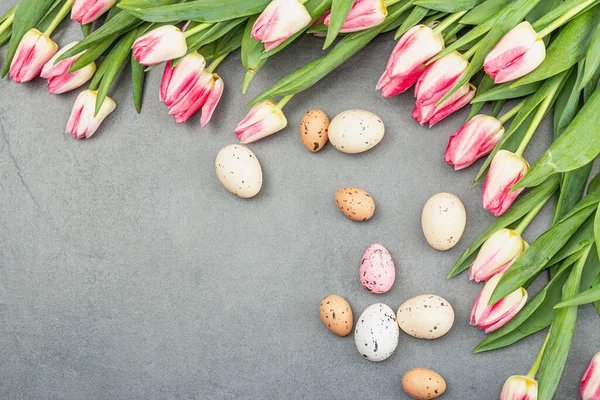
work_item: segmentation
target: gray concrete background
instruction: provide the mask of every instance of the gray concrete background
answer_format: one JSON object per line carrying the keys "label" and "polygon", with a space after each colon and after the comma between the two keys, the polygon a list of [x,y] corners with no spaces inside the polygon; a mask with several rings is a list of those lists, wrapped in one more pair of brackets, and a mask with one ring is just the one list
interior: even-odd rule
{"label": "gray concrete background", "polygon": [[[413,106],[410,93],[385,100],[373,89],[395,43],[390,35],[380,38],[314,88],[297,96],[285,109],[290,125],[285,131],[250,146],[262,164],[265,182],[261,193],[252,200],[237,199],[223,188],[214,174],[214,159],[220,147],[237,142],[232,129],[244,116],[243,104],[273,82],[320,55],[321,40],[309,36],[269,61],[245,96],[241,96],[242,69],[238,53],[230,56],[217,71],[226,81],[226,93],[209,127],[199,129],[199,115],[183,126],[176,126],[157,97],[161,71],[149,74],[141,117],[134,112],[127,72],[111,95],[119,105],[92,140],[77,141],[63,133],[76,94],[48,96],[43,80],[21,85],[0,80],[0,399],[404,399],[400,377],[411,367],[436,369],[448,382],[447,399],[496,399],[506,377],[527,372],[544,338],[539,334],[501,351],[475,355],[471,351],[485,335],[467,324],[471,305],[481,287],[468,282],[465,274],[448,282],[445,277],[454,261],[493,219],[480,205],[480,187],[468,189],[476,168],[457,173],[442,162],[448,136],[460,126],[467,112],[452,116],[431,130],[421,127],[409,117]],[[428,292],[445,297],[455,307],[456,323],[448,335],[436,341],[417,340],[402,333],[397,351],[385,363],[367,363],[357,352],[352,337],[336,338],[321,325],[318,308],[322,297],[338,293],[351,303],[356,317],[370,304],[383,301],[394,309],[410,297]],[[312,108],[324,109],[331,117],[348,108],[368,109],[382,117],[388,131],[380,145],[363,155],[345,155],[328,146],[318,154],[308,153],[300,143],[297,127],[304,112]],[[419,222],[422,206],[432,194],[450,190],[462,199],[468,212],[467,230],[457,247],[445,253],[434,251],[424,240]],[[590,306],[580,310],[575,339],[557,399],[576,399],[582,372],[598,347],[600,320]],[[397,282],[389,293],[378,296],[367,293],[359,283],[358,270],[363,251],[375,241],[386,245],[397,263]],[[373,220],[353,224],[339,213],[332,198],[337,188],[356,185],[371,193],[378,207]],[[525,155],[533,161],[550,142],[550,126],[546,120]],[[550,212],[548,206],[525,234],[530,241],[546,228]],[[79,36],[78,29],[72,27],[54,36],[62,46]]]}

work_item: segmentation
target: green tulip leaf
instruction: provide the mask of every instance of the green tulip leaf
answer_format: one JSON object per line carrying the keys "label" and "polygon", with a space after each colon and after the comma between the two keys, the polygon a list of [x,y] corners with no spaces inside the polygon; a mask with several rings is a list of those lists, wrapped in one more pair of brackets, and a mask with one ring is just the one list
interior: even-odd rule
{"label": "green tulip leaf", "polygon": [[479,25],[484,23],[490,19],[497,15],[497,13],[503,9],[511,0],[487,0],[470,10],[460,21],[460,23],[468,25]]}
{"label": "green tulip leaf", "polygon": [[425,18],[429,10],[425,8],[421,7],[415,6],[412,10],[408,16],[403,22],[396,32],[394,39],[396,40],[405,33],[411,28],[420,22],[424,18]]}
{"label": "green tulip leaf", "polygon": [[244,79],[242,92],[245,93],[255,75],[262,67],[265,63],[267,59],[261,59],[261,56],[264,52],[264,47],[262,43],[251,36],[252,28],[259,15],[258,14],[249,18],[244,31],[241,47],[241,57],[242,63],[246,72]]}
{"label": "green tulip leaf", "polygon": [[[489,75],[485,74],[482,79],[477,88],[476,92],[478,95],[482,95],[488,92],[494,88],[494,81]],[[467,121],[474,117],[481,109],[485,105],[485,101],[480,102],[476,102],[472,101],[471,109],[467,118]]]}
{"label": "green tulip leaf", "polygon": [[470,10],[483,2],[483,0],[455,0],[451,1],[443,0],[416,0],[414,2],[415,6],[418,6],[438,11],[449,12],[453,13],[454,12],[465,11]]}
{"label": "green tulip leaf", "polygon": [[[561,2],[558,6],[554,8],[546,14],[533,23],[532,24],[533,30],[539,31],[546,27],[565,14],[569,11],[579,6],[588,0],[566,0]],[[588,7],[581,11],[588,10],[596,5],[600,3],[600,0],[597,0],[590,3]],[[575,17],[580,14],[576,14]]]}
{"label": "green tulip leaf", "polygon": [[134,105],[138,114],[140,114],[142,105],[143,91],[145,76],[144,66],[139,63],[132,55],[130,58],[131,69],[132,85],[132,90]]}
{"label": "green tulip leaf", "polygon": [[[489,101],[511,99],[526,96],[536,92],[540,87],[542,83],[540,82],[536,82],[528,85],[524,85],[514,88],[510,88],[510,83],[506,83],[494,86],[494,87],[484,92],[477,91],[476,97],[471,101],[472,103],[485,102]],[[487,75],[486,77],[493,82],[492,78]]]}
{"label": "green tulip leaf", "polygon": [[331,7],[330,19],[330,23],[325,41],[323,48],[324,49],[328,48],[333,42],[338,35],[340,31],[342,26],[345,21],[355,2],[355,0],[333,0]]}
{"label": "green tulip leaf", "polygon": [[120,37],[117,35],[113,35],[105,39],[95,43],[92,45],[74,62],[69,71],[71,73],[85,67],[90,63],[95,61]]}

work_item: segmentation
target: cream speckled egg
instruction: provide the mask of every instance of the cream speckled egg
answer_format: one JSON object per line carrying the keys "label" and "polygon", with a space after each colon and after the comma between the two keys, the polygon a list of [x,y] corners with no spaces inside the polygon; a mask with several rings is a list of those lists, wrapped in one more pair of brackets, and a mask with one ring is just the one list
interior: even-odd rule
{"label": "cream speckled egg", "polygon": [[446,383],[442,376],[434,371],[424,368],[415,368],[406,372],[402,380],[402,387],[407,394],[414,399],[419,400],[423,400],[434,399],[442,395],[446,390]]}
{"label": "cream speckled egg", "polygon": [[452,307],[449,302],[440,296],[432,295],[421,295],[410,299],[403,303],[398,309],[397,318],[399,326],[404,332],[414,337],[422,339],[436,339],[446,334],[452,328],[454,321],[454,312]]}
{"label": "cream speckled egg", "polygon": [[225,147],[218,152],[215,162],[217,177],[226,189],[237,196],[243,198],[250,198],[256,195],[260,191],[262,184],[262,170],[259,162],[254,153],[243,145],[233,144]]}
{"label": "cream speckled egg", "polygon": [[372,148],[381,141],[385,133],[385,128],[381,119],[376,115],[370,112],[362,110],[347,110],[337,115],[331,122],[329,126],[329,140],[334,147],[341,152],[353,154],[363,152]]}
{"label": "cream speckled egg", "polygon": [[347,336],[352,331],[353,323],[353,315],[351,307],[345,299],[336,295],[331,295],[324,298],[320,304],[320,317],[322,322],[329,331],[339,336]]}
{"label": "cream speckled egg", "polygon": [[399,330],[393,310],[387,305],[381,303],[377,303],[368,307],[361,315],[356,323],[355,334],[355,344],[360,354],[367,360],[376,362],[384,360],[391,356],[398,344]]}
{"label": "cream speckled egg", "polygon": [[373,244],[364,253],[360,267],[360,282],[370,293],[379,294],[385,293],[390,290],[395,280],[395,266],[391,255],[383,245],[379,244]]}
{"label": "cream speckled egg", "polygon": [[426,203],[423,209],[422,216],[422,228],[427,242],[434,248],[438,250],[447,250],[455,246],[460,239],[464,231],[466,222],[466,212],[463,204],[458,197],[450,193],[438,193],[430,198]]}

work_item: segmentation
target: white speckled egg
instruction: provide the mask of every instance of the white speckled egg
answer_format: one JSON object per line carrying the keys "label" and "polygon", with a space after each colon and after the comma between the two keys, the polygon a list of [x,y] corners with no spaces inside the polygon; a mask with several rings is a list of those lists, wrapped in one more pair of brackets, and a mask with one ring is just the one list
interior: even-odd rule
{"label": "white speckled egg", "polygon": [[237,196],[243,198],[250,198],[256,195],[260,191],[262,184],[262,170],[259,162],[254,153],[243,145],[233,144],[222,148],[217,155],[215,163],[217,177],[226,189]]}
{"label": "white speckled egg", "polygon": [[434,248],[438,250],[447,250],[455,246],[460,239],[464,231],[466,222],[466,212],[463,204],[458,197],[450,193],[438,193],[430,198],[426,203],[423,209],[422,216],[422,228],[427,242]]}
{"label": "white speckled egg", "polygon": [[331,122],[329,126],[329,140],[334,147],[341,152],[353,154],[363,152],[372,148],[382,140],[385,132],[385,128],[381,119],[376,115],[370,112],[362,110],[347,110],[337,115]]}
{"label": "white speckled egg", "polygon": [[414,337],[422,339],[436,339],[446,334],[452,328],[454,321],[454,312],[452,307],[448,301],[441,297],[434,295],[421,295],[408,300],[400,306],[397,315],[398,324],[404,332]]}
{"label": "white speckled egg", "polygon": [[360,267],[360,283],[370,292],[376,294],[386,293],[393,286],[395,279],[395,266],[391,255],[383,245],[379,244],[373,244],[364,253]]}
{"label": "white speckled egg", "polygon": [[393,310],[387,305],[381,303],[377,303],[368,307],[360,316],[356,325],[354,338],[357,349],[362,356],[367,360],[376,362],[384,360],[391,356],[397,346],[398,342],[399,330]]}

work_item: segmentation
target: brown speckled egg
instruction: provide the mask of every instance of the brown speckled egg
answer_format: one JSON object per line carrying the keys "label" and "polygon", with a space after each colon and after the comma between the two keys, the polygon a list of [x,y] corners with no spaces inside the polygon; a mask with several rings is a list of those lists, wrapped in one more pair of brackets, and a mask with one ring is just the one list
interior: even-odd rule
{"label": "brown speckled egg", "polygon": [[336,204],[342,213],[347,217],[355,221],[364,221],[370,219],[373,215],[375,211],[375,203],[372,197],[365,191],[361,189],[352,187],[346,187],[348,188],[343,188],[337,191],[335,197]]}
{"label": "brown speckled egg", "polygon": [[330,295],[323,299],[320,305],[320,317],[322,322],[329,331],[339,336],[347,336],[352,331],[353,323],[353,315],[351,307],[346,300],[339,296],[335,295]]}
{"label": "brown speckled egg", "polygon": [[423,400],[434,399],[442,395],[446,389],[446,382],[439,374],[431,370],[424,368],[414,368],[405,373],[402,380],[402,387],[407,394],[414,399],[419,400]]}
{"label": "brown speckled egg", "polygon": [[452,328],[454,321],[454,312],[452,307],[449,302],[440,296],[432,295],[421,295],[410,299],[403,303],[399,308],[397,314],[397,320],[400,328],[406,333],[414,337],[421,339],[436,339],[446,334]]}
{"label": "brown speckled egg", "polygon": [[328,116],[321,110],[314,109],[307,112],[302,119],[300,123],[300,137],[303,144],[309,151],[314,152],[321,150],[328,140],[328,130],[330,123]]}

